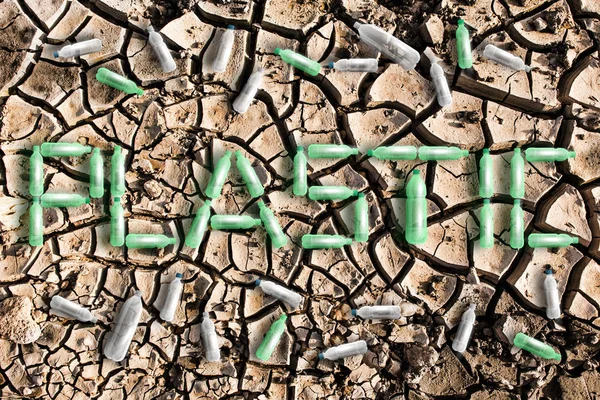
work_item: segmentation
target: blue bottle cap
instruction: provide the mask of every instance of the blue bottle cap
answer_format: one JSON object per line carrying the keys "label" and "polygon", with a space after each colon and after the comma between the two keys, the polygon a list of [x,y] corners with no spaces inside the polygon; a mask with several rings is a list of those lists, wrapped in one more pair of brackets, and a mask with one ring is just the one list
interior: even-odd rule
{"label": "blue bottle cap", "polygon": [[552,275],[553,273],[553,271],[549,268],[547,269],[543,272],[547,275]]}
{"label": "blue bottle cap", "polygon": [[356,316],[357,315],[357,311],[356,309],[352,309],[351,312],[352,316]]}
{"label": "blue bottle cap", "polygon": [[176,278],[181,278],[184,276],[180,273],[176,273]]}
{"label": "blue bottle cap", "polygon": [[235,28],[235,26],[230,24],[227,26],[227,29],[232,30],[236,29]]}
{"label": "blue bottle cap", "polygon": [[262,280],[258,279],[255,281],[255,285],[258,286],[260,285],[261,281]]}
{"label": "blue bottle cap", "polygon": [[319,360],[323,360],[324,358],[324,353],[319,353],[318,358]]}
{"label": "blue bottle cap", "polygon": [[59,52],[58,51],[54,51],[53,56],[56,58],[60,57],[59,56]]}
{"label": "blue bottle cap", "polygon": [[334,62],[329,62],[328,67],[330,68],[334,68]]}

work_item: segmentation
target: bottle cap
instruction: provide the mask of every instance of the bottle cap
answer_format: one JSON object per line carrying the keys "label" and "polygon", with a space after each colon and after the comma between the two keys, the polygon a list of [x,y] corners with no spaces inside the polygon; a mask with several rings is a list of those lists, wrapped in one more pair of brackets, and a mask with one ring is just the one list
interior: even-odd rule
{"label": "bottle cap", "polygon": [[210,206],[212,204],[212,200],[210,199],[208,199],[204,201],[204,205],[206,205]]}
{"label": "bottle cap", "polygon": [[569,153],[568,157],[571,158],[575,158],[576,156],[576,152],[574,151],[569,151]]}
{"label": "bottle cap", "polygon": [[345,241],[345,245],[351,245],[353,240],[350,238],[346,238]]}
{"label": "bottle cap", "polygon": [[490,199],[487,198],[483,200],[483,203],[487,205],[488,204],[490,204]]}
{"label": "bottle cap", "polygon": [[368,150],[367,153],[368,156],[371,157],[373,156],[374,152],[373,150]]}
{"label": "bottle cap", "polygon": [[244,157],[242,152],[240,150],[236,150],[238,151],[235,151],[235,156],[238,158],[242,158]]}
{"label": "bottle cap", "polygon": [[59,56],[59,52],[58,51],[54,51],[53,56],[56,58],[60,57]]}
{"label": "bottle cap", "polygon": [[262,224],[262,223],[261,219],[255,219],[257,218],[253,219],[255,227],[256,226],[258,226]]}
{"label": "bottle cap", "polygon": [[98,148],[94,148],[93,150],[93,154],[100,154],[100,149]]}
{"label": "bottle cap", "polygon": [[176,273],[176,276],[174,277],[178,278],[182,278],[183,276],[183,274],[181,273]]}
{"label": "bottle cap", "polygon": [[98,321],[97,317],[92,316],[92,319],[91,317],[90,322],[95,323]]}
{"label": "bottle cap", "polygon": [[142,296],[142,292],[140,290],[136,290],[134,293],[135,296],[140,297]]}
{"label": "bottle cap", "polygon": [[553,273],[552,269],[549,268],[545,270],[544,273],[544,274],[548,275],[552,275]]}
{"label": "bottle cap", "polygon": [[359,150],[356,148],[355,148],[351,150],[351,154],[355,155],[359,154]]}
{"label": "bottle cap", "polygon": [[359,22],[355,22],[353,26],[354,29],[358,30],[362,25],[363,24]]}
{"label": "bottle cap", "polygon": [[260,198],[257,202],[257,204],[259,207],[260,208],[266,207],[265,206],[264,201],[261,199]]}
{"label": "bottle cap", "polygon": [[357,194],[358,198],[364,198],[365,196],[365,194],[363,193],[359,193]]}
{"label": "bottle cap", "polygon": [[318,358],[319,360],[323,360],[324,358],[324,353],[319,353]]}
{"label": "bottle cap", "polygon": [[357,311],[356,309],[352,309],[351,312],[352,316],[356,316],[357,315]]}
{"label": "bottle cap", "polygon": [[84,203],[86,204],[90,204],[91,200],[89,197],[87,197],[84,199]]}
{"label": "bottle cap", "polygon": [[151,33],[152,32],[154,32],[154,29],[151,25],[147,27],[147,31]]}
{"label": "bottle cap", "polygon": [[227,27],[227,29],[232,30],[236,29],[235,28],[235,26],[231,24],[230,23]]}
{"label": "bottle cap", "polygon": [[255,285],[258,286],[260,285],[262,281],[260,280],[262,279],[258,279],[255,281]]}
{"label": "bottle cap", "polygon": [[413,170],[413,175],[420,175],[421,171],[417,169]]}
{"label": "bottle cap", "polygon": [[328,67],[330,68],[334,68],[334,62],[329,62]]}
{"label": "bottle cap", "polygon": [[114,203],[119,203],[121,202],[121,198],[119,197],[114,197],[113,200]]}
{"label": "bottle cap", "polygon": [[353,194],[351,195],[355,196],[358,196],[359,194],[358,190],[353,190]]}
{"label": "bottle cap", "polygon": [[275,48],[274,53],[276,55],[280,55],[280,54],[282,50],[279,48]]}
{"label": "bottle cap", "polygon": [[432,64],[438,63],[437,62],[441,60],[436,56],[435,55],[430,47],[427,47],[424,51],[424,53]]}
{"label": "bottle cap", "polygon": [[483,150],[483,154],[489,154],[490,152],[489,148],[484,148]]}
{"label": "bottle cap", "polygon": [[209,313],[205,311],[202,313],[203,320],[204,319],[208,319],[209,317]]}
{"label": "bottle cap", "polygon": [[458,22],[457,22],[459,26],[463,26],[464,24],[464,20],[462,19],[458,19]]}
{"label": "bottle cap", "polygon": [[476,308],[476,304],[474,303],[470,303],[469,306],[469,310],[475,310]]}
{"label": "bottle cap", "polygon": [[521,149],[519,148],[515,148],[514,151],[514,153],[518,154],[521,153]]}
{"label": "bottle cap", "polygon": [[144,94],[144,91],[142,89],[138,88],[137,87],[136,94],[140,96]]}
{"label": "bottle cap", "polygon": [[33,147],[33,151],[35,152],[39,152],[40,150],[40,146],[38,145],[34,145]]}
{"label": "bottle cap", "polygon": [[168,242],[171,246],[172,245],[176,244],[177,241],[176,238],[169,238]]}
{"label": "bottle cap", "polygon": [[224,157],[231,157],[232,153],[230,150],[226,150],[223,156]]}
{"label": "bottle cap", "polygon": [[296,148],[297,152],[304,152],[304,147],[302,146],[297,146]]}
{"label": "bottle cap", "polygon": [[573,244],[577,244],[579,243],[579,239],[576,237],[572,237],[571,239],[571,243]]}
{"label": "bottle cap", "polygon": [[469,155],[469,151],[467,150],[463,150],[462,152],[462,156],[463,156],[465,157]]}
{"label": "bottle cap", "polygon": [[289,317],[285,314],[282,314],[279,318],[280,321],[286,321],[288,318]]}
{"label": "bottle cap", "polygon": [[521,204],[521,200],[519,199],[514,199],[513,205],[516,206],[520,206]]}

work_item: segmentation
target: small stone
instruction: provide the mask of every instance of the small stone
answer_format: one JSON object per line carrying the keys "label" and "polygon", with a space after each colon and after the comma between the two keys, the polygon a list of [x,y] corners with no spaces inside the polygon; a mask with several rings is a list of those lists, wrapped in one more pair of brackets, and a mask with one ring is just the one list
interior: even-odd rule
{"label": "small stone", "polygon": [[427,17],[419,27],[419,31],[426,42],[430,44],[439,44],[443,42],[444,36],[444,24],[440,18],[434,14]]}

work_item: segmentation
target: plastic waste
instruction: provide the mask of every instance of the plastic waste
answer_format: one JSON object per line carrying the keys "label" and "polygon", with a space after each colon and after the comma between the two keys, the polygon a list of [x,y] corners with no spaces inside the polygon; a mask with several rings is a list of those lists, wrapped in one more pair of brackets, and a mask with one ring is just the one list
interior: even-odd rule
{"label": "plastic waste", "polygon": [[97,322],[97,318],[93,316],[91,312],[79,305],[60,296],[56,295],[52,297],[50,305],[52,314],[65,318],[72,319],[76,319],[82,322],[90,322],[95,323]]}
{"label": "plastic waste", "polygon": [[42,207],[46,208],[57,207],[78,207],[82,205],[90,203],[90,197],[83,197],[77,194],[50,194],[46,193],[41,196],[41,203]]}
{"label": "plastic waste", "polygon": [[220,361],[220,350],[218,341],[218,337],[216,332],[214,323],[210,320],[208,312],[204,312],[202,321],[201,326],[201,334],[202,340],[205,350],[205,355],[207,360],[211,362]]}
{"label": "plastic waste", "polygon": [[308,195],[311,200],[343,200],[347,199],[352,196],[356,196],[360,193],[358,191],[342,186],[311,186],[308,191]]}
{"label": "plastic waste", "polygon": [[252,198],[261,197],[264,193],[264,188],[254,169],[248,159],[243,156],[242,152],[239,150],[235,152],[236,158],[236,165],[245,184]]}
{"label": "plastic waste", "polygon": [[99,39],[91,39],[62,47],[59,51],[55,51],[53,54],[55,58],[66,58],[77,57],[88,54],[94,53],[102,50],[102,41]]}
{"label": "plastic waste", "polygon": [[269,330],[266,334],[263,340],[256,351],[256,357],[264,361],[268,360],[279,343],[282,336],[286,329],[286,325],[287,315],[283,314],[279,318],[278,320],[274,321]]}
{"label": "plastic waste", "polygon": [[518,347],[544,359],[553,359],[559,361],[561,360],[561,355],[555,351],[552,347],[538,340],[519,332],[516,335],[513,342],[514,346]]}
{"label": "plastic waste", "polygon": [[288,49],[283,50],[277,47],[274,51],[274,55],[280,56],[283,61],[289,64],[295,68],[300,70],[311,76],[315,76],[318,75],[321,69],[321,65],[317,62],[305,56]]}
{"label": "plastic waste", "polygon": [[44,227],[43,218],[43,210],[38,197],[34,198],[29,210],[29,244],[32,246],[43,246],[43,231]]}
{"label": "plastic waste", "polygon": [[169,245],[173,245],[177,242],[176,238],[170,238],[164,235],[160,234],[127,234],[125,241],[127,247],[133,249],[140,248],[144,249],[151,248],[163,248]]}
{"label": "plastic waste", "polygon": [[121,200],[118,196],[113,199],[114,202],[110,209],[111,220],[110,225],[110,245],[117,247],[123,246],[125,242],[125,227],[124,210],[120,202]]}
{"label": "plastic waste", "polygon": [[165,321],[169,322],[173,320],[175,312],[179,303],[183,289],[183,284],[180,279],[184,276],[180,273],[176,273],[176,276],[174,280],[170,282],[167,294],[162,307],[160,314],[160,318]]}
{"label": "plastic waste", "polygon": [[407,242],[414,245],[419,244],[424,244],[427,240],[427,205],[426,196],[427,192],[425,183],[421,177],[419,170],[414,170],[412,176],[408,182],[406,189],[407,198],[406,205],[406,224],[405,235]]}
{"label": "plastic waste", "polygon": [[484,198],[488,198],[492,197],[494,192],[493,181],[493,162],[490,153],[489,149],[485,148],[482,156],[479,163],[479,193],[480,197]]}
{"label": "plastic waste", "polygon": [[561,312],[560,305],[561,305],[559,293],[556,280],[553,276],[553,271],[549,268],[545,270],[544,288],[546,303],[546,314],[549,319],[555,319],[560,317]]}
{"label": "plastic waste", "polygon": [[516,249],[521,249],[524,245],[524,213],[521,207],[521,203],[519,199],[515,199],[513,207],[510,214],[510,244],[511,248]]}
{"label": "plastic waste", "polygon": [[466,69],[471,68],[473,63],[472,58],[472,52],[470,38],[468,29],[464,25],[464,20],[460,19],[458,21],[458,27],[456,31],[456,42],[458,58],[458,64],[461,69]]}
{"label": "plastic waste", "polygon": [[363,193],[359,193],[358,198],[355,204],[354,232],[354,239],[358,242],[367,242],[369,234],[369,209],[368,204],[365,197]]}
{"label": "plastic waste", "polygon": [[168,47],[164,41],[160,33],[156,32],[152,26],[148,26],[147,30],[149,34],[149,38],[148,41],[153,49],[156,56],[161,66],[162,72],[168,73],[173,71],[177,68],[174,60],[170,52]]}
{"label": "plastic waste", "polygon": [[352,239],[344,237],[340,235],[331,235],[311,234],[307,234],[302,237],[302,247],[305,249],[329,249],[340,248],[346,245],[350,245],[352,243]]}
{"label": "plastic waste", "polygon": [[261,288],[264,293],[273,297],[283,302],[288,305],[294,309],[297,309],[300,305],[302,301],[303,297],[300,295],[288,289],[273,282],[258,279],[255,281],[255,285]]}
{"label": "plastic waste", "polygon": [[185,238],[185,242],[186,246],[190,247],[195,249],[199,247],[206,231],[211,214],[211,208],[212,200],[206,200],[203,205],[203,206],[198,209],[194,219]]}
{"label": "plastic waste", "polygon": [[457,352],[461,353],[465,351],[469,342],[472,332],[476,317],[475,310],[477,305],[472,303],[469,307],[463,314],[456,334],[452,344],[452,349]]}
{"label": "plastic waste", "polygon": [[206,189],[206,194],[209,198],[214,199],[220,195],[221,191],[226,179],[231,166],[231,151],[226,151],[222,157],[218,161],[215,167],[212,175]]}
{"label": "plastic waste", "polygon": [[232,105],[233,109],[240,114],[245,113],[248,109],[255,97],[259,88],[262,86],[263,76],[265,69],[261,68],[255,72],[251,74],[248,80],[234,101]]}
{"label": "plastic waste", "polygon": [[444,72],[442,67],[437,63],[441,60],[434,55],[433,51],[428,47],[423,53],[429,58],[431,65],[430,69],[430,73],[436,92],[437,100],[439,105],[443,107],[450,105],[452,102],[452,97],[450,89]]}
{"label": "plastic waste", "polygon": [[525,176],[524,167],[524,160],[522,156],[520,148],[516,148],[511,159],[510,167],[511,171],[510,194],[515,199],[520,199],[524,197],[525,193],[525,184],[524,180]]}
{"label": "plastic waste", "polygon": [[122,197],[125,193],[125,157],[120,146],[116,145],[114,148],[114,152],[111,159],[111,183],[110,181],[111,195],[114,197]]}
{"label": "plastic waste", "polygon": [[96,148],[93,151],[92,156],[90,160],[90,190],[89,188],[91,198],[99,198],[103,197],[104,193],[104,164],[103,159],[100,153],[100,149]]}
{"label": "plastic waste", "polygon": [[272,211],[266,206],[262,200],[257,201],[260,212],[260,218],[264,227],[268,234],[270,238],[272,246],[276,248],[281,248],[287,244],[287,237],[283,231],[280,225],[278,220]]}
{"label": "plastic waste", "polygon": [[213,215],[210,219],[210,223],[212,228],[216,230],[228,230],[249,229],[261,225],[261,220],[253,218],[249,216],[241,215]]}
{"label": "plastic waste", "polygon": [[551,162],[564,161],[570,158],[576,158],[576,152],[572,151],[562,148],[529,148],[525,150],[525,156],[527,161],[534,162],[542,161],[543,162]]}
{"label": "plastic waste", "polygon": [[374,157],[380,160],[415,160],[417,157],[418,151],[415,146],[383,146],[377,148],[373,150],[368,150],[366,154],[370,157]]}
{"label": "plastic waste", "polygon": [[29,191],[31,196],[38,197],[42,195],[44,190],[44,177],[43,162],[43,158],[40,151],[40,146],[33,146],[33,152],[29,160]]}
{"label": "plastic waste", "polygon": [[359,153],[358,149],[355,149],[343,144],[342,145],[328,144],[312,144],[308,146],[308,157],[316,159],[327,158],[346,158],[352,155],[356,155]]}
{"label": "plastic waste", "polygon": [[484,204],[480,211],[479,217],[480,227],[480,248],[492,248],[494,245],[494,227],[493,210],[490,203],[490,199],[484,199]]}
{"label": "plastic waste", "polygon": [[525,64],[525,62],[520,58],[512,54],[493,45],[487,44],[483,52],[484,57],[495,62],[515,70],[521,71],[531,72],[531,67]]}
{"label": "plastic waste", "polygon": [[343,344],[335,347],[332,347],[318,355],[320,361],[321,360],[325,359],[334,361],[340,359],[357,355],[365,354],[368,350],[367,341],[361,340],[355,342]]}
{"label": "plastic waste", "polygon": [[535,234],[530,234],[528,238],[528,243],[529,247],[534,248],[558,248],[567,247],[572,244],[579,244],[579,239],[566,234],[545,234],[537,233]]}
{"label": "plastic waste", "polygon": [[400,65],[406,70],[411,70],[415,68],[420,59],[420,53],[402,41],[378,27],[370,24],[363,24],[356,22],[353,26],[358,32],[361,40],[383,54],[395,63]]}
{"label": "plastic waste", "polygon": [[418,149],[418,155],[420,159],[425,161],[434,160],[438,161],[441,160],[457,160],[461,158],[469,155],[469,150],[462,150],[456,147],[450,146],[449,147],[443,146],[423,146]]}
{"label": "plastic waste", "polygon": [[58,143],[43,143],[41,146],[41,155],[45,157],[78,157],[91,152],[93,147],[79,144],[80,143],[68,143],[60,142]]}
{"label": "plastic waste", "polygon": [[125,77],[105,68],[99,68],[96,74],[96,79],[100,82],[109,86],[113,88],[121,91],[127,94],[132,94],[143,95],[144,91],[140,88],[137,87],[136,83],[130,80]]}
{"label": "plastic waste", "polygon": [[307,177],[307,159],[302,146],[298,146],[296,154],[294,158],[294,172],[293,191],[294,195],[299,196],[305,196],[308,190]]}
{"label": "plastic waste", "polygon": [[341,59],[337,61],[328,63],[329,68],[345,72],[377,72],[378,68],[378,60],[374,58],[355,58],[351,59]]}
{"label": "plastic waste", "polygon": [[364,306],[358,309],[353,309],[351,312],[353,316],[358,316],[364,319],[375,319],[379,320],[388,319],[397,319],[401,317],[401,311],[399,306],[393,305],[385,306],[387,305],[378,305],[374,306]]}
{"label": "plastic waste", "polygon": [[234,33],[235,27],[232,25],[228,25],[227,29],[221,31],[221,35],[212,64],[212,70],[216,72],[224,72],[229,62],[230,58],[233,48],[235,38]]}
{"label": "plastic waste", "polygon": [[122,361],[125,357],[129,348],[137,327],[142,311],[141,291],[136,291],[134,295],[129,298],[123,305],[118,315],[114,326],[107,339],[103,352],[106,357],[117,362]]}

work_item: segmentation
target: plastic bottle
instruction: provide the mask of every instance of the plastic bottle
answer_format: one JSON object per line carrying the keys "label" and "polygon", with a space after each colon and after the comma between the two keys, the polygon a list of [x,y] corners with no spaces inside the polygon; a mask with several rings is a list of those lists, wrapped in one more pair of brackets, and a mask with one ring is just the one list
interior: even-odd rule
{"label": "plastic bottle", "polygon": [[420,55],[417,51],[389,33],[374,25],[368,24],[363,24],[356,22],[353,26],[358,32],[361,40],[383,54],[395,63],[401,65],[405,70],[413,70],[420,60]]}
{"label": "plastic bottle", "polygon": [[213,215],[210,220],[211,227],[216,230],[228,230],[249,229],[261,225],[261,220],[253,218],[249,216],[241,215]]}
{"label": "plastic bottle", "polygon": [[66,58],[77,57],[88,54],[101,51],[102,49],[102,43],[100,39],[91,39],[62,47],[59,51],[55,51],[52,55],[56,58]]}
{"label": "plastic bottle", "polygon": [[352,243],[352,239],[344,237],[340,235],[331,235],[311,234],[307,234],[302,237],[302,247],[305,249],[331,249],[340,248],[346,245],[350,245]]}
{"label": "plastic bottle", "polygon": [[354,239],[358,242],[367,242],[369,234],[369,209],[368,204],[365,197],[363,193],[359,193],[358,198],[355,204],[354,232]]}
{"label": "plastic bottle", "polygon": [[457,352],[462,353],[466,350],[468,344],[472,333],[473,328],[476,318],[475,310],[476,308],[476,304],[471,303],[468,308],[463,314],[456,334],[452,344],[452,349]]}
{"label": "plastic bottle", "polygon": [[531,67],[525,64],[525,62],[520,58],[512,54],[493,45],[489,44],[484,48],[483,54],[487,59],[491,60],[515,70],[521,71],[531,72]]}
{"label": "plastic bottle", "polygon": [[261,197],[264,193],[264,188],[254,169],[247,158],[244,157],[241,151],[235,151],[236,159],[236,165],[249,192],[252,198]]}
{"label": "plastic bottle", "polygon": [[40,152],[40,146],[33,146],[33,152],[30,157],[29,164],[29,178],[30,180],[29,185],[29,189],[30,195],[34,197],[38,197],[42,195],[44,190],[44,177],[43,162],[43,158]]}
{"label": "plastic bottle", "polygon": [[416,160],[418,152],[416,146],[382,146],[372,150],[368,150],[366,154],[370,157],[374,157],[380,160]]}
{"label": "plastic bottle", "polygon": [[140,88],[137,87],[136,83],[130,80],[123,76],[116,73],[105,68],[99,68],[96,74],[96,79],[100,82],[109,86],[113,88],[121,91],[127,94],[132,94],[143,95],[144,91]]}
{"label": "plastic bottle", "polygon": [[557,286],[557,282],[553,276],[552,270],[548,268],[545,271],[544,287],[546,303],[546,314],[549,319],[555,319],[560,317],[561,312],[560,305],[561,305],[559,293]]}
{"label": "plastic bottle", "polygon": [[114,152],[111,159],[111,195],[114,197],[120,197],[124,195],[126,187],[125,186],[125,157],[120,146],[116,145],[114,148]]}
{"label": "plastic bottle", "polygon": [[294,195],[299,196],[305,196],[308,190],[307,177],[307,159],[304,153],[304,148],[301,146],[297,146],[297,151],[293,161],[294,167],[294,172],[293,191]]}
{"label": "plastic bottle", "polygon": [[268,360],[279,343],[282,336],[286,329],[286,325],[287,315],[282,314],[278,320],[274,321],[269,330],[266,334],[263,340],[256,351],[256,357],[264,361],[268,361]]}
{"label": "plastic bottle", "polygon": [[492,248],[494,245],[494,227],[493,210],[490,203],[490,199],[484,199],[484,204],[480,211],[479,219],[480,225],[480,248]]}
{"label": "plastic bottle", "polygon": [[184,276],[180,273],[176,273],[176,276],[174,280],[170,282],[167,294],[162,307],[160,314],[160,318],[165,321],[169,322],[173,320],[175,312],[179,303],[183,289],[183,284],[180,279]]}
{"label": "plastic bottle", "polygon": [[464,25],[464,20],[460,19],[458,21],[458,27],[456,31],[456,42],[458,58],[458,64],[461,69],[466,69],[471,68],[473,63],[472,58],[472,52],[470,39],[468,30]]}
{"label": "plastic bottle", "polygon": [[332,347],[318,355],[320,361],[321,360],[325,359],[334,361],[340,359],[357,355],[361,355],[366,353],[368,351],[368,347],[366,341],[360,340],[355,342],[343,344],[335,347]]}
{"label": "plastic bottle", "polygon": [[353,309],[351,312],[353,316],[358,316],[364,319],[375,319],[379,320],[388,319],[397,319],[401,317],[400,307],[395,305],[386,306],[384,305],[377,305],[375,306],[364,306],[359,309]]}
{"label": "plastic bottle", "polygon": [[427,242],[427,205],[426,196],[427,192],[425,183],[421,177],[419,170],[414,170],[412,176],[408,182],[406,189],[407,198],[406,205],[406,225],[405,236],[408,243],[415,245]]}
{"label": "plastic bottle", "polygon": [[266,206],[262,200],[258,200],[258,204],[260,211],[260,218],[264,227],[268,234],[270,238],[272,246],[276,248],[281,248],[287,244],[287,237],[283,231],[277,219],[272,211]]}
{"label": "plastic bottle", "polygon": [[43,220],[43,210],[38,197],[34,198],[29,210],[29,244],[35,247],[43,245],[43,231],[44,227]]}
{"label": "plastic bottle", "polygon": [[206,194],[209,198],[214,199],[219,196],[228,174],[231,166],[231,151],[226,151],[223,156],[220,158],[215,167],[212,175],[206,189]]}
{"label": "plastic bottle", "polygon": [[41,203],[42,207],[46,208],[57,207],[78,207],[82,205],[91,203],[89,197],[83,197],[77,194],[50,194],[46,193],[41,196]]}
{"label": "plastic bottle", "polygon": [[110,333],[104,348],[103,352],[106,357],[117,362],[122,361],[127,353],[136,330],[142,311],[141,291],[136,291],[134,295],[129,298],[123,305],[118,315],[113,329]]}
{"label": "plastic bottle", "polygon": [[511,159],[510,167],[511,171],[510,194],[515,199],[520,199],[524,197],[525,193],[525,185],[524,160],[521,154],[521,148],[516,148]]}
{"label": "plastic bottle", "polygon": [[510,244],[511,248],[516,249],[521,249],[524,245],[524,213],[521,207],[520,200],[515,198],[513,207],[510,214]]}
{"label": "plastic bottle", "polygon": [[567,247],[572,244],[576,244],[579,243],[579,239],[566,234],[542,234],[539,233],[535,234],[530,234],[528,238],[528,243],[529,247],[534,248],[558,248]]}
{"label": "plastic bottle", "polygon": [[359,153],[358,149],[352,148],[347,145],[323,144],[312,144],[308,146],[308,157],[316,159],[329,158],[346,158],[352,155],[356,155]]}
{"label": "plastic bottle", "polygon": [[355,190],[342,186],[311,186],[308,191],[308,195],[311,200],[343,200],[347,199],[352,196],[356,196],[359,194],[357,190]]}
{"label": "plastic bottle", "polygon": [[555,351],[552,347],[538,340],[519,332],[516,335],[513,342],[514,346],[518,347],[544,359],[553,359],[559,361],[561,360],[561,355]]}
{"label": "plastic bottle", "polygon": [[45,157],[67,157],[71,156],[75,157],[79,157],[92,151],[92,147],[79,144],[80,143],[67,143],[62,142],[58,143],[43,143],[41,146],[41,155]]}
{"label": "plastic bottle", "polygon": [[452,97],[450,89],[446,77],[442,68],[438,63],[440,59],[434,55],[432,50],[428,47],[423,53],[429,58],[431,65],[430,69],[430,73],[436,92],[437,100],[439,105],[443,107],[450,105],[452,102]]}
{"label": "plastic bottle", "polygon": [[65,318],[76,319],[82,322],[90,322],[95,323],[97,322],[97,318],[93,316],[91,312],[77,304],[62,297],[57,295],[52,297],[50,305],[52,314]]}
{"label": "plastic bottle", "polygon": [[113,199],[114,202],[110,210],[111,219],[110,226],[110,245],[117,247],[123,246],[125,242],[125,226],[124,211],[122,206],[120,202],[122,200],[118,197]]}
{"label": "plastic bottle", "polygon": [[127,247],[133,249],[140,248],[144,249],[151,248],[163,248],[169,245],[173,245],[177,242],[176,238],[170,238],[164,235],[160,234],[127,234],[125,242]]}
{"label": "plastic bottle", "polygon": [[545,162],[549,162],[564,161],[570,158],[576,158],[576,152],[572,151],[562,148],[528,148],[525,152],[526,161],[535,162],[541,161]]}
{"label": "plastic bottle", "polygon": [[277,47],[274,51],[274,55],[280,56],[283,61],[289,64],[295,68],[300,70],[311,76],[317,76],[321,70],[321,66],[318,62],[314,61],[309,58],[305,56],[288,49],[283,50]]}
{"label": "plastic bottle", "polygon": [[288,305],[294,309],[297,309],[300,305],[302,301],[302,296],[288,289],[273,282],[259,279],[255,280],[255,285],[261,288],[264,293],[273,297],[283,302]]}
{"label": "plastic bottle", "polygon": [[152,47],[157,58],[160,63],[163,72],[168,73],[173,71],[177,68],[174,60],[168,48],[161,35],[157,32],[156,32],[152,26],[148,26],[147,30],[149,34],[149,38],[148,41]]}
{"label": "plastic bottle", "polygon": [[235,27],[232,25],[228,25],[227,29],[221,31],[221,35],[219,43],[216,52],[215,56],[212,62],[212,70],[216,72],[224,72],[229,62],[230,58],[233,48],[235,38],[234,33]]}
{"label": "plastic bottle", "polygon": [[425,161],[434,160],[457,160],[461,158],[469,155],[469,150],[462,150],[456,147],[450,146],[423,146],[418,149],[418,155],[420,159]]}
{"label": "plastic bottle", "polygon": [[263,76],[265,69],[261,68],[255,72],[251,74],[248,80],[234,101],[232,105],[233,108],[237,113],[242,114],[246,112],[254,99],[256,95],[259,88],[262,86]]}
{"label": "plastic bottle", "polygon": [[494,192],[493,181],[493,162],[490,153],[489,149],[485,148],[482,156],[479,163],[479,194],[483,199],[492,197]]}
{"label": "plastic bottle", "polygon": [[99,198],[103,197],[104,193],[104,166],[103,159],[100,153],[100,149],[96,148],[93,151],[92,156],[90,160],[90,190],[89,188],[91,198]]}
{"label": "plastic bottle", "polygon": [[216,332],[214,323],[210,320],[208,312],[204,312],[202,321],[201,326],[201,335],[205,350],[205,355],[207,360],[211,362],[220,361],[220,350],[218,341],[218,337]]}
{"label": "plastic bottle", "polygon": [[352,59],[341,59],[335,62],[330,62],[328,66],[332,69],[345,72],[377,72],[378,68],[378,60],[374,58],[354,58]]}
{"label": "plastic bottle", "polygon": [[203,206],[199,208],[193,221],[185,238],[185,242],[186,246],[196,249],[200,246],[201,243],[207,228],[211,213],[211,208],[212,200],[206,200],[203,205]]}

